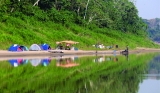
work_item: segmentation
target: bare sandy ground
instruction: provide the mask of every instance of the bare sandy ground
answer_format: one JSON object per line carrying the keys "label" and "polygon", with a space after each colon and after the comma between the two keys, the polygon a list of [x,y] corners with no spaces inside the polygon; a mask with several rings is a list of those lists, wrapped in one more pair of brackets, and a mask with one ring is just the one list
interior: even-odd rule
{"label": "bare sandy ground", "polygon": [[[27,58],[46,58],[51,57],[62,56],[66,55],[64,56],[71,55],[69,56],[74,55],[80,56],[93,55],[97,55],[95,54],[102,55],[100,54],[105,55],[114,55],[112,54],[120,55],[123,50],[116,50],[116,52],[113,51],[115,50],[98,50],[96,54],[96,51],[94,50],[87,51],[83,50],[77,50],[79,51],[71,50],[58,50],[42,51],[27,51],[17,52],[13,52],[5,50],[0,50],[0,60],[9,59],[9,58],[13,58],[17,57],[16,58],[20,57]],[[138,53],[156,52],[160,52],[160,49],[146,48],[138,48],[134,50],[129,50],[129,54]],[[62,51],[64,53],[59,53]]]}

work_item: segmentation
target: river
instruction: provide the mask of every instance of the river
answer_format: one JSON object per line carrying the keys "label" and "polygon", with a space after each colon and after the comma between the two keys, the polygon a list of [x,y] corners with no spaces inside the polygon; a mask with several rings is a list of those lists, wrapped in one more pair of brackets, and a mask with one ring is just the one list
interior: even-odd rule
{"label": "river", "polygon": [[91,55],[93,56],[87,55],[80,56],[78,55],[63,55],[59,56],[39,57],[24,57],[26,58],[18,57],[4,59],[0,61],[0,93],[160,93],[160,53],[142,53],[144,54],[138,53],[140,54],[118,55]]}

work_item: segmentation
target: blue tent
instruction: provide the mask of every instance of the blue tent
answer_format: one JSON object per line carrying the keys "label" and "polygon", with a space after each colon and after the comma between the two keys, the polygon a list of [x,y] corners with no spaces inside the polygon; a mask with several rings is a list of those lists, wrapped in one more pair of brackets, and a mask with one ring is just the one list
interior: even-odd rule
{"label": "blue tent", "polygon": [[51,47],[47,44],[45,43],[41,45],[42,49],[45,50],[51,50]]}
{"label": "blue tent", "polygon": [[22,51],[19,45],[17,44],[13,44],[13,46],[12,44],[8,50],[9,51]]}
{"label": "blue tent", "polygon": [[12,59],[8,61],[11,63],[10,64],[15,67],[16,67],[21,64],[23,60],[21,59]]}
{"label": "blue tent", "polygon": [[42,62],[43,67],[44,66],[48,66],[49,62],[50,64],[51,59],[43,59]]}

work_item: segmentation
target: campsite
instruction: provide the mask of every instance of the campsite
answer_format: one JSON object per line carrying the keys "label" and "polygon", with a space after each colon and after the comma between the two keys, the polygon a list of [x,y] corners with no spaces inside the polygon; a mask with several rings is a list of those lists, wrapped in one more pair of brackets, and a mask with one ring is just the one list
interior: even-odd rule
{"label": "campsite", "polygon": [[60,41],[55,43],[57,44],[56,48],[51,48],[51,46],[50,45],[45,43],[41,44],[32,44],[29,48],[26,46],[25,45],[13,44],[8,48],[8,51],[14,52],[27,51],[41,51],[56,50],[77,50],[79,49],[73,46],[73,45],[78,43],[80,42],[70,41],[72,40],[66,41],[68,40],[64,41]]}
{"label": "campsite", "polygon": [[45,50],[43,51],[51,50],[51,47],[47,44],[43,43],[45,44],[32,44],[29,48],[26,46],[22,45],[14,44],[9,47],[8,51],[14,52],[27,51],[38,51]]}

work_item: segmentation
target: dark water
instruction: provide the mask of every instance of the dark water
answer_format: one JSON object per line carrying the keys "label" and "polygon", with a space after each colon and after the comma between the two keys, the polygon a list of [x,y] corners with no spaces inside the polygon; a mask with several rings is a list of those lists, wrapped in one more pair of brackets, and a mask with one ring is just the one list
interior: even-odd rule
{"label": "dark water", "polygon": [[0,61],[0,93],[160,93],[160,53],[153,53],[151,54],[141,54],[119,55],[113,55],[109,56],[103,55],[85,56],[81,57],[82,56],[73,56],[69,55],[65,56],[60,56],[40,58],[23,58],[19,57],[15,58],[10,58],[6,60]]}

